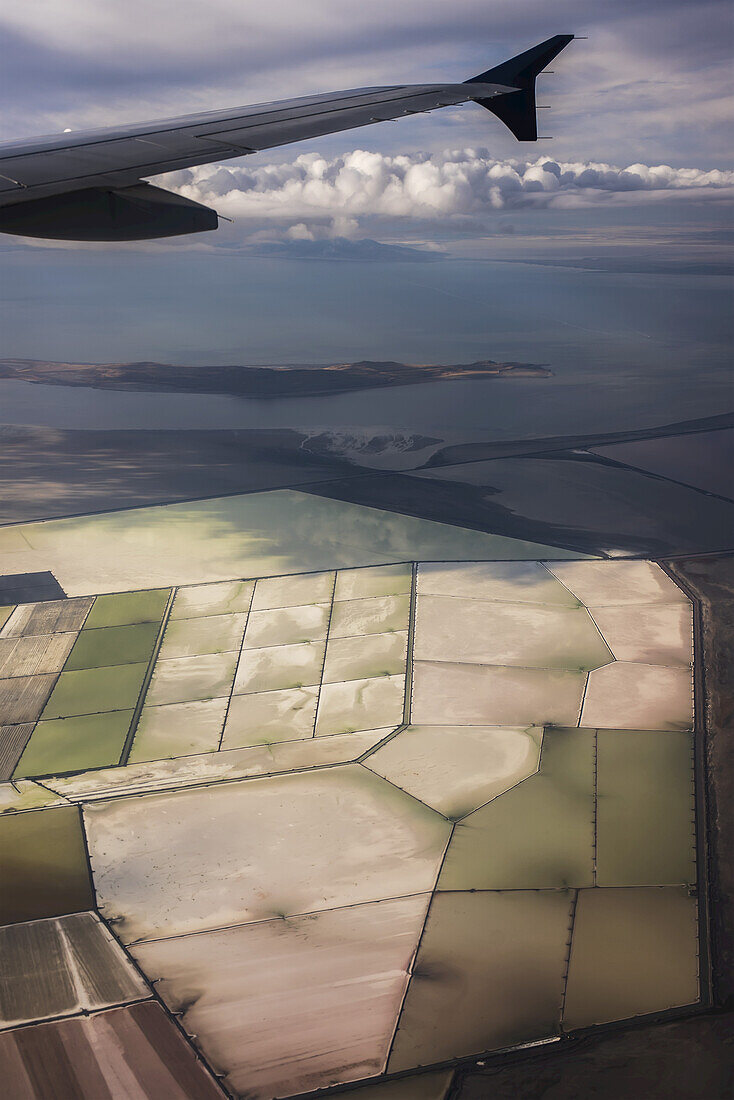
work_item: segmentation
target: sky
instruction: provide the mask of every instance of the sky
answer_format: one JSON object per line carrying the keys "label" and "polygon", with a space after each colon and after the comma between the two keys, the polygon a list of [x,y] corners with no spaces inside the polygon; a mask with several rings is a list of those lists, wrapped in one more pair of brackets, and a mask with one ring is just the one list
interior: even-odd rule
{"label": "sky", "polygon": [[[440,264],[500,260],[616,271],[719,275],[727,262],[733,226],[734,170],[730,141],[732,10],[728,0],[625,0],[592,5],[586,0],[351,0],[207,0],[130,0],[123,6],[96,0],[39,0],[6,6],[0,17],[0,140],[144,120],[343,88],[390,83],[462,80],[557,32],[589,36],[568,46],[539,83],[542,128],[553,140],[519,145],[495,118],[475,104],[352,131],[162,177],[157,182],[212,206],[228,219],[215,234],[114,246],[39,242],[0,237],[0,318],[5,336],[0,356],[79,358],[103,354],[105,329],[115,333],[106,358],[145,357],[145,332],[157,332],[150,355],[221,358],[219,309],[207,310],[207,287],[231,301],[232,287],[223,274],[234,263],[248,283],[266,271],[269,292],[285,296],[297,317],[307,313],[314,273],[324,286],[336,286],[348,262],[362,324],[379,327],[373,265]],[[261,327],[262,309],[242,298],[240,336],[228,324],[227,351],[245,356],[248,322]],[[173,327],[195,308],[199,325],[196,342],[173,338],[165,355],[166,310]],[[272,341],[258,337],[258,358],[282,355],[274,320]],[[152,274],[175,291],[143,296]],[[127,304],[136,318],[135,332],[115,321]]]}

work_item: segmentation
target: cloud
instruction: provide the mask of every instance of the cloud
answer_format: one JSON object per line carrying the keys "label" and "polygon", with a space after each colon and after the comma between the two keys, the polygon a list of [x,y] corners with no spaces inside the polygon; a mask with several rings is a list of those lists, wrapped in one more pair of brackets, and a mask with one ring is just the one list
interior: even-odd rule
{"label": "cloud", "polygon": [[238,234],[258,238],[286,233],[289,241],[312,241],[328,237],[353,238],[364,236],[366,226],[381,223],[439,223],[456,235],[500,211],[579,208],[613,204],[638,205],[644,202],[686,198],[730,200],[734,195],[734,172],[636,163],[625,167],[595,162],[564,162],[546,156],[531,160],[496,160],[484,150],[468,148],[436,154],[424,153],[389,155],[359,150],[328,159],[315,153],[303,154],[286,163],[245,166],[201,166],[159,180],[188,197],[211,206],[236,223]]}
{"label": "cloud", "polygon": [[533,42],[558,32],[599,35],[604,32],[627,40],[626,56],[645,54],[676,62],[671,68],[696,67],[714,57],[728,57],[726,40],[730,17],[728,0],[704,0],[692,7],[690,0],[622,0],[592,8],[583,0],[556,0],[549,12],[547,0],[525,0],[520,11],[515,0],[455,0],[450,5],[443,0],[376,0],[367,6],[360,0],[273,0],[265,7],[232,0],[128,0],[124,6],[96,0],[36,0],[31,4],[8,5],[0,20],[5,30],[78,59],[111,60],[132,70],[148,65],[153,80],[160,73],[197,68],[268,66],[294,60],[330,59],[335,54],[383,52],[386,48],[461,45],[479,50]]}

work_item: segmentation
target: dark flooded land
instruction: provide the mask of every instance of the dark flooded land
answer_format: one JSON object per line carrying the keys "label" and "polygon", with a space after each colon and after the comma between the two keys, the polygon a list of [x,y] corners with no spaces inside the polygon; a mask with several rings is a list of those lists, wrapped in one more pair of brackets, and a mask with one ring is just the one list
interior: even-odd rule
{"label": "dark flooded land", "polygon": [[[4,487],[0,521],[9,523],[116,508],[293,487],[316,495],[588,553],[621,553],[652,557],[729,550],[734,539],[734,415],[722,414],[640,430],[518,440],[456,443],[440,435],[366,427],[359,433],[339,433],[330,427],[197,430],[104,430],[17,426],[0,427],[0,480]],[[681,467],[693,444],[698,446],[698,461],[687,482]],[[656,442],[665,442],[666,450],[649,461],[641,451]]]}
{"label": "dark flooded land", "polygon": [[535,1052],[509,1056],[500,1063],[461,1072],[450,1095],[451,1100],[558,1100],[650,1100],[654,1097],[664,1097],[670,1100],[701,1100],[705,1097],[720,1099],[731,1095],[734,1054],[734,1027],[729,1014],[673,1021],[592,1035],[539,1049]]}

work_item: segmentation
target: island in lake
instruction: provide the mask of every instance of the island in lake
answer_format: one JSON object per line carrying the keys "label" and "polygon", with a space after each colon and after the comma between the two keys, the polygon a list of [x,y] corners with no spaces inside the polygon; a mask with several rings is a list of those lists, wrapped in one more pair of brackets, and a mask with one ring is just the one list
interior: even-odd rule
{"label": "island in lake", "polygon": [[365,389],[451,380],[485,380],[491,378],[548,378],[552,372],[545,367],[527,363],[484,361],[467,364],[445,365],[406,364],[392,361],[365,361],[327,365],[215,366],[195,366],[142,362],[100,364],[55,362],[0,358],[0,377],[25,382],[134,391],[222,394],[247,397],[269,398],[329,395]]}

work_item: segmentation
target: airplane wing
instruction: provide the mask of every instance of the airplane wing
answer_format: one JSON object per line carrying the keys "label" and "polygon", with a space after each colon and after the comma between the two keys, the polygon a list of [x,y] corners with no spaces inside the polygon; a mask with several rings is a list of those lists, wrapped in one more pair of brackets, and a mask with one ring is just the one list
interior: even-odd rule
{"label": "airplane wing", "polygon": [[125,240],[163,237],[218,228],[217,212],[198,203],[144,182],[148,176],[227,159],[302,140],[473,100],[498,116],[521,141],[537,139],[534,92],[536,75],[573,39],[573,35],[559,35],[462,84],[401,85],[351,90],[133,125],[67,133],[0,145],[0,232],[54,239],[85,240]]}

